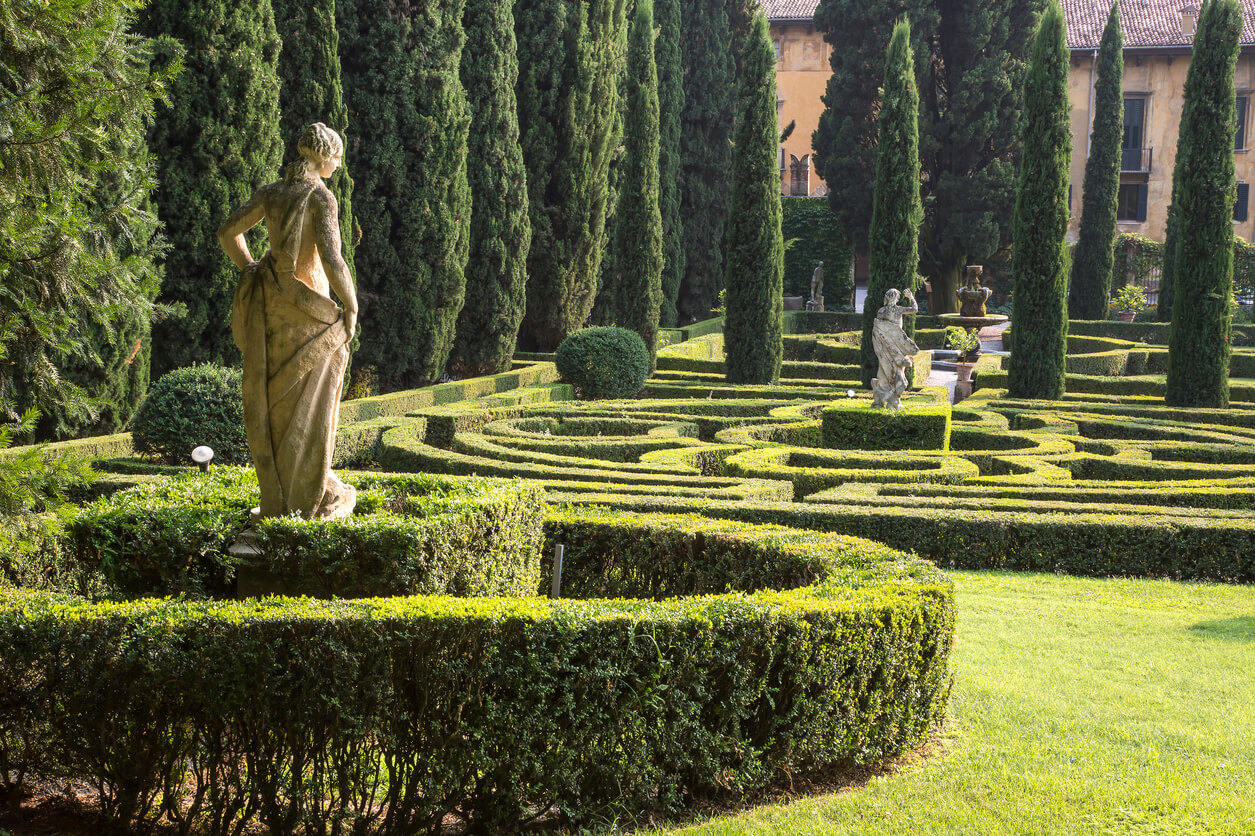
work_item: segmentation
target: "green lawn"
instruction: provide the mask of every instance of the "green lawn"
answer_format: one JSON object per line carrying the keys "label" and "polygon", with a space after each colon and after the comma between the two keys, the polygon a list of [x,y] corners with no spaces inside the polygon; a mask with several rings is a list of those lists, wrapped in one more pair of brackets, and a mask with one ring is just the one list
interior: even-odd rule
{"label": "green lawn", "polygon": [[657,832],[693,834],[1052,834],[1255,834],[1255,588],[1132,580],[1098,580],[1040,575],[955,572],[960,614],[954,658],[955,685],[941,754],[851,790]]}

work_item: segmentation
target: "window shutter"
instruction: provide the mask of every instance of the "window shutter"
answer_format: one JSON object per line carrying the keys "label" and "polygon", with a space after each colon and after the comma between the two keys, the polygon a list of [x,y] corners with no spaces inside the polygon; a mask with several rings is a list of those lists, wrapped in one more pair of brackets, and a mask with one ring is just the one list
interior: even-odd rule
{"label": "window shutter", "polygon": [[1247,183],[1237,183],[1237,198],[1234,209],[1233,219],[1236,221],[1246,221],[1248,217],[1248,210],[1250,185]]}
{"label": "window shutter", "polygon": [[1137,195],[1137,221],[1144,222],[1147,218],[1148,190],[1148,184],[1139,184]]}

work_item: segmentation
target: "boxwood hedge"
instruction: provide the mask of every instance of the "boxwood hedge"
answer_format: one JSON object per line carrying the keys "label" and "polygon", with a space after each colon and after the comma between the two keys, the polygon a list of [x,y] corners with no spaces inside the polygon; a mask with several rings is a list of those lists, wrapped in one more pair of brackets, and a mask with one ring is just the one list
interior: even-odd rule
{"label": "boxwood hedge", "polygon": [[609,819],[675,811],[703,795],[759,788],[774,775],[825,765],[875,762],[913,747],[945,714],[954,619],[953,588],[931,565],[890,548],[844,537],[683,517],[662,518],[570,513],[555,515],[546,525],[547,539],[569,547],[562,580],[569,593],[633,596],[617,600],[415,597],[364,600],[258,599],[234,603],[169,599],[97,603],[32,591],[0,590],[0,781],[33,767],[52,778],[86,780],[98,790],[105,815],[120,829],[140,830],[162,818],[215,835],[248,830],[397,834],[438,831],[449,815],[482,832],[515,832],[539,820],[575,826]]}

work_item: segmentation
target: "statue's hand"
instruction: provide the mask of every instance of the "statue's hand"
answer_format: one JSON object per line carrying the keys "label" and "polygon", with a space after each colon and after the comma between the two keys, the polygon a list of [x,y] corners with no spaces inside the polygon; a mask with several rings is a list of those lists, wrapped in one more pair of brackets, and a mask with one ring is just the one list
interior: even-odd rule
{"label": "statue's hand", "polygon": [[348,341],[352,341],[354,337],[358,318],[358,311],[346,311],[343,313],[343,320]]}

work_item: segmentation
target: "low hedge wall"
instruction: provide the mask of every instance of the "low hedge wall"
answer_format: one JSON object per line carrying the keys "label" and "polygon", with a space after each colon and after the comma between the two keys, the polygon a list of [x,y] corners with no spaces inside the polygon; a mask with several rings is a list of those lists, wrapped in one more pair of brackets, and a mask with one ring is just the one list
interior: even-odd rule
{"label": "low hedge wall", "polygon": [[208,476],[196,475],[143,485],[85,506],[68,525],[67,548],[73,559],[113,597],[184,594],[193,596],[232,597],[238,574],[263,571],[276,579],[250,577],[250,585],[271,584],[290,593],[324,597],[432,593],[471,595],[523,594],[536,588],[539,528],[544,510],[538,486],[498,480],[452,480],[426,476],[359,475],[348,478],[361,489],[356,514],[338,522],[282,517],[262,519],[255,529],[267,556],[264,570],[233,557],[226,551],[247,522],[249,510],[259,499],[252,469],[220,467]]}
{"label": "low hedge wall", "polygon": [[274,599],[221,603],[165,599],[95,605],[44,593],[0,590],[0,779],[9,784],[23,768],[60,780],[82,779],[98,789],[104,813],[117,829],[133,832],[165,819],[213,835],[245,831],[392,834],[438,832],[451,814],[478,832],[519,832],[539,819],[568,827],[675,811],[703,795],[760,788],[775,775],[835,764],[866,764],[894,756],[917,744],[945,716],[955,607],[952,587],[932,566],[884,546],[834,536],[681,517],[665,519],[563,514],[547,523],[547,538],[569,547],[562,578],[567,590],[641,595],[730,590],[725,594],[661,600],[588,600],[408,598],[337,601]]}
{"label": "low hedge wall", "polygon": [[[1169,339],[1170,323],[1150,322],[1133,322],[1129,323],[1113,320],[1069,320],[1068,327],[1069,335],[1106,337],[1167,347]],[[1232,325],[1233,341],[1235,345],[1255,345],[1255,325]]]}
{"label": "low hedge wall", "polygon": [[[1230,516],[1216,518],[1155,515],[1150,509],[1142,516],[1097,513],[1053,514],[972,511],[969,515],[952,508],[874,508],[813,503],[745,502],[710,502],[702,506],[701,513],[711,517],[835,532],[869,539],[918,554],[942,566],[961,569],[1033,571],[1104,577],[1146,577],[1196,581],[1255,582],[1255,520]],[[657,496],[594,494],[581,497],[581,501],[634,512],[669,513],[685,508],[689,500]],[[1070,483],[1062,482],[1058,489],[1070,490]],[[563,501],[562,495],[551,495],[552,501]]]}
{"label": "low hedge wall", "polygon": [[860,400],[849,399],[845,401],[836,401],[822,411],[822,446],[835,449],[868,450],[931,450],[944,451],[949,449],[951,429],[951,410],[949,404],[905,404],[901,411],[873,408],[870,403]]}

